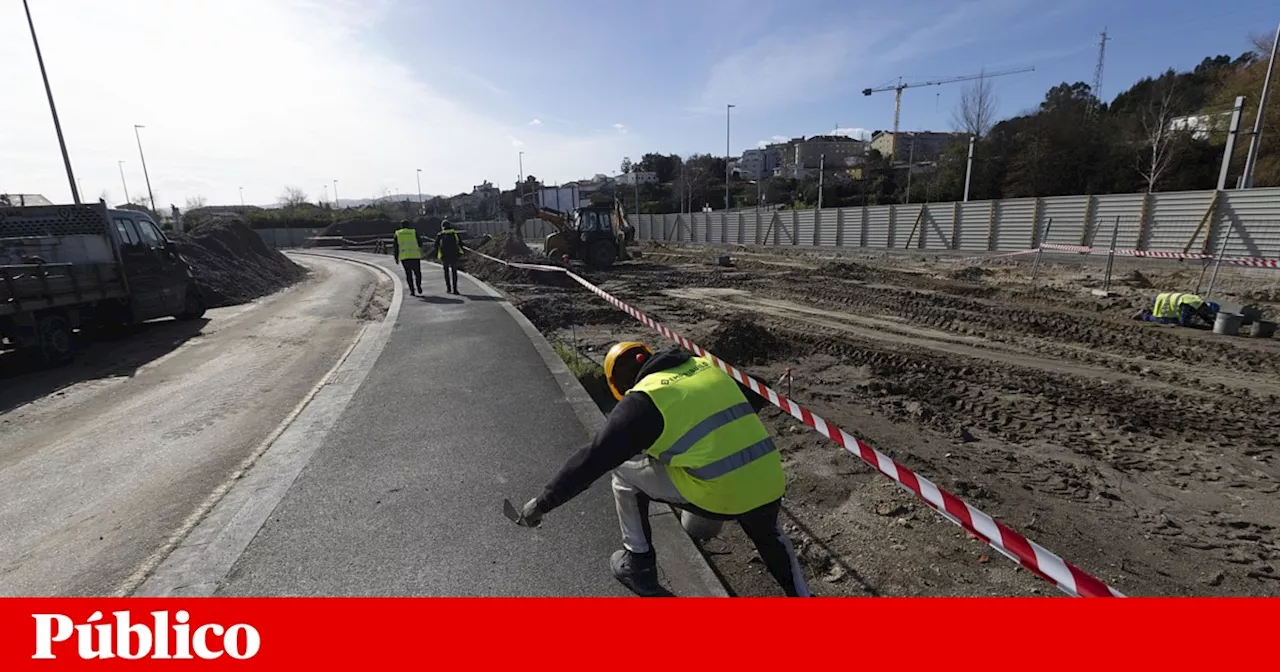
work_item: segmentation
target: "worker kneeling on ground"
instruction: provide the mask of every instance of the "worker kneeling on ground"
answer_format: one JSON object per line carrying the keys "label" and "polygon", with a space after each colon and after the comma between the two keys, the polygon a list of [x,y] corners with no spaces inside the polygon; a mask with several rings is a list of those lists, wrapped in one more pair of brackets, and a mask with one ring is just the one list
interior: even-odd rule
{"label": "worker kneeling on ground", "polygon": [[463,243],[458,233],[453,227],[451,223],[446,220],[441,222],[441,229],[435,240],[434,252],[444,271],[447,293],[457,295],[461,293],[457,290],[458,263],[464,253]]}
{"label": "worker kneeling on ground", "polygon": [[654,355],[648,346],[633,341],[615,344],[605,359],[605,379],[618,403],[593,441],[570,457],[540,495],[524,505],[517,523],[537,527],[544,515],[572,499],[612,469],[612,486],[624,547],[610,558],[614,577],[636,593],[646,596],[661,594],[648,516],[649,501],[664,502],[700,517],[716,521],[736,520],[754,544],[767,568],[788,596],[810,596],[794,550],[778,523],[786,481],[779,454],[757,412],[768,402],[735,381],[708,360],[675,348]]}
{"label": "worker kneeling on ground", "polygon": [[1195,294],[1171,292],[1165,292],[1156,296],[1152,310],[1139,313],[1137,319],[1165,324],[1176,324],[1182,326],[1190,326],[1198,320],[1212,326],[1220,309],[1219,304],[1206,300]]}
{"label": "worker kneeling on ground", "polygon": [[397,260],[403,267],[410,294],[415,295],[422,294],[421,261],[422,257],[420,236],[408,220],[401,220],[400,228],[395,231],[393,252]]}

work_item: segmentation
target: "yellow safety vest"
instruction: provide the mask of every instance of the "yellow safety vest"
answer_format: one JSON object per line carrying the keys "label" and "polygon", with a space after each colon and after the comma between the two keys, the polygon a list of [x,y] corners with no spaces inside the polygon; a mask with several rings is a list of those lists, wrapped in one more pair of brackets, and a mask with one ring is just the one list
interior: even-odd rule
{"label": "yellow safety vest", "polygon": [[781,498],[785,490],[785,479],[780,456],[764,425],[734,380],[705,358],[693,357],[682,365],[646,376],[627,393],[638,391],[648,395],[662,415],[664,424],[662,434],[647,451],[648,455],[661,462],[674,485],[688,502],[709,512],[726,515],[741,514]]}
{"label": "yellow safety vest", "polygon": [[402,261],[408,259],[421,259],[422,255],[418,242],[418,235],[415,229],[407,228],[403,228],[396,231],[395,235],[398,246],[398,254],[397,261]]}
{"label": "yellow safety vest", "polygon": [[1188,305],[1194,309],[1200,307],[1204,302],[1202,298],[1196,295],[1187,293],[1166,292],[1158,295],[1153,306],[1152,315],[1157,318],[1179,318],[1181,314],[1182,305]]}
{"label": "yellow safety vest", "polygon": [[[461,256],[465,253],[462,242],[455,229],[445,229],[440,232],[440,236],[450,235],[454,236],[458,251],[459,256]],[[443,244],[437,246],[437,259],[443,259]]]}

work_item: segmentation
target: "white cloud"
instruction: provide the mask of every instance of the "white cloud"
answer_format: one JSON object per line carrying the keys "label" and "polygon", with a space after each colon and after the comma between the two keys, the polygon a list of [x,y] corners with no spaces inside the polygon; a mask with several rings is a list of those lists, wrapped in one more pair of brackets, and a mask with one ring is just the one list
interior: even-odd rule
{"label": "white cloud", "polygon": [[770,144],[786,142],[792,138],[780,135],[775,135],[767,140],[762,140],[757,143],[757,147],[763,148]]}
{"label": "white cloud", "polygon": [[620,123],[616,123],[612,125],[614,129],[622,133],[628,133],[628,127],[624,124]]}
{"label": "white cloud", "polygon": [[528,123],[529,126],[540,126],[544,123],[539,119],[535,118]]}
{"label": "white cloud", "polygon": [[[143,195],[145,188],[132,126],[140,123],[150,178],[160,207],[200,194],[211,203],[239,203],[238,186],[250,203],[272,203],[287,184],[316,195],[337,178],[340,197],[369,197],[382,188],[407,192],[415,187],[415,168],[422,167],[422,189],[431,193],[456,193],[488,179],[509,187],[517,173],[516,145],[525,151],[525,172],[586,176],[612,165],[642,139],[606,131],[577,137],[545,132],[519,140],[524,123],[491,118],[436,89],[444,75],[429,64],[416,71],[380,52],[386,39],[377,34],[392,3],[349,0],[140,0],[106,3],[89,0],[60,0],[56,3],[33,3],[32,10],[73,166],[90,199],[106,190],[110,202],[118,201],[122,191],[116,162],[123,159],[130,192]],[[0,81],[4,81],[5,121],[0,127],[0,191],[42,193],[56,201],[69,200],[70,194],[21,3],[6,3],[0,7]]]}

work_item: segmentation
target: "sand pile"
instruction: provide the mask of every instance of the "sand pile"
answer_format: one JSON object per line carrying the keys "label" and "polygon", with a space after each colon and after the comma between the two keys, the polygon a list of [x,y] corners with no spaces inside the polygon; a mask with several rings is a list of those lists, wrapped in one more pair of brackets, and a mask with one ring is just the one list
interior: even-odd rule
{"label": "sand pile", "polygon": [[209,308],[244,303],[279,290],[300,280],[307,274],[305,269],[265,244],[259,235],[238,219],[223,219],[203,224],[189,233],[177,235],[174,239],[180,253],[190,266]]}
{"label": "sand pile", "polygon": [[791,346],[768,329],[762,326],[749,314],[740,313],[728,316],[719,323],[702,342],[712,353],[730,363],[737,365],[761,364],[787,356],[791,350]]}

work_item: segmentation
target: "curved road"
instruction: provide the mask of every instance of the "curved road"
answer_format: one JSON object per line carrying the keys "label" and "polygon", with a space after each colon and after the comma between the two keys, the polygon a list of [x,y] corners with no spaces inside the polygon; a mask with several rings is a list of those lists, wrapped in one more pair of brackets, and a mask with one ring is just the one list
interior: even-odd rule
{"label": "curved road", "polygon": [[389,287],[389,279],[367,267],[315,256],[296,259],[314,271],[305,282],[253,304],[212,310],[201,323],[155,322],[144,326],[137,335],[114,344],[96,345],[73,368],[0,379],[0,595],[107,595],[157,551],[290,413],[347,349],[370,315],[369,298],[378,284]]}

